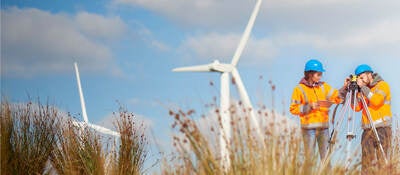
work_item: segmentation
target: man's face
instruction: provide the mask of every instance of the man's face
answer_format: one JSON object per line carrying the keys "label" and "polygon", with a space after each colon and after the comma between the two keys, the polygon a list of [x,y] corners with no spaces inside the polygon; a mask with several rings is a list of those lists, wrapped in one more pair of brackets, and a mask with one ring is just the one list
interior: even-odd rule
{"label": "man's face", "polygon": [[367,72],[360,74],[358,77],[359,80],[358,81],[363,83],[365,85],[369,85],[370,81],[369,77],[369,73]]}
{"label": "man's face", "polygon": [[312,79],[313,82],[319,82],[321,80],[322,76],[322,72],[317,72],[313,74]]}

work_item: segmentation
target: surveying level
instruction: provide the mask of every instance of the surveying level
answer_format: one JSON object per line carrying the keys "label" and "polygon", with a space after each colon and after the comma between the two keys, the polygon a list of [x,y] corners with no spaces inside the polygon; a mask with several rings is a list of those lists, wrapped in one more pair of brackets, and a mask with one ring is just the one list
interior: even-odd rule
{"label": "surveying level", "polygon": [[[359,91],[359,87],[357,84],[357,76],[355,75],[350,75],[350,82],[347,88],[349,90],[348,91],[345,97],[343,106],[340,112],[339,120],[334,127],[331,133],[331,136],[329,140],[329,143],[334,144],[336,137],[337,131],[337,127],[341,125],[343,121],[346,114],[348,114],[348,131],[346,137],[346,138],[351,139],[355,137],[354,129],[354,121],[353,119],[355,116],[355,105],[357,101],[357,95]],[[353,126],[351,129],[350,126],[350,121],[352,121],[353,122]],[[352,111],[348,110],[352,108]],[[332,117],[335,118],[335,116]]]}
{"label": "surveying level", "polygon": [[350,77],[350,83],[348,88],[349,90],[353,90],[357,89],[358,91],[360,90],[358,85],[357,84],[357,77],[358,79],[357,75],[352,75],[348,76]]}
{"label": "surveying level", "polygon": [[[356,112],[355,108],[356,104],[360,101],[369,121],[374,134],[379,145],[379,148],[383,156],[386,163],[387,163],[387,159],[374,123],[373,122],[368,106],[365,100],[365,96],[361,93],[360,88],[357,84],[357,75],[350,75],[350,82],[347,88],[347,93],[344,100],[343,106],[339,113],[339,120],[333,123],[333,129],[330,135],[329,142],[330,144],[328,148],[328,155],[333,151],[334,145],[336,141],[336,138],[338,134],[338,130],[342,124],[345,117],[347,116],[347,135],[346,133],[347,145],[346,149],[347,159],[346,168],[349,168],[350,164],[351,156],[350,154],[351,142],[356,136],[354,131],[355,125],[355,118]],[[336,110],[333,115],[333,119],[335,118]],[[338,105],[336,108],[337,109]]]}

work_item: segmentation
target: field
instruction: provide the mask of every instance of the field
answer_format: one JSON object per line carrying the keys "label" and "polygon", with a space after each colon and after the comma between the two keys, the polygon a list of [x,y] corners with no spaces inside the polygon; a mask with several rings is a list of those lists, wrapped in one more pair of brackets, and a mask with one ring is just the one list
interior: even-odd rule
{"label": "field", "polygon": [[[174,146],[173,156],[159,157],[161,161],[153,166],[160,170],[156,172],[147,172],[144,163],[148,160],[149,136],[145,134],[146,129],[142,123],[138,123],[134,115],[122,108],[115,113],[115,125],[121,136],[120,140],[107,139],[92,130],[78,128],[72,124],[73,116],[64,116],[54,107],[49,104],[42,104],[38,102],[20,105],[10,104],[6,101],[2,101],[1,108],[1,174],[108,174],[112,175],[121,174],[217,174],[329,174],[360,174],[360,149],[355,149],[354,154],[350,167],[346,167],[345,155],[340,150],[341,145],[337,145],[337,149],[333,150],[329,160],[324,163],[316,157],[312,160],[304,160],[302,146],[302,141],[298,129],[289,125],[289,119],[275,120],[279,116],[263,107],[256,112],[259,118],[263,118],[262,136],[256,134],[254,126],[250,124],[248,116],[249,110],[244,109],[240,103],[231,107],[232,119],[231,123],[232,131],[232,139],[228,140],[224,137],[229,155],[229,163],[221,164],[219,144],[220,133],[218,129],[221,125],[218,108],[210,115],[216,118],[214,124],[207,124],[207,116],[198,114],[193,110],[171,110],[165,114],[175,119],[171,126],[175,133],[171,140]],[[368,168],[372,174],[400,174],[400,130],[398,126],[393,128],[395,131],[389,163],[381,167],[375,166]]]}

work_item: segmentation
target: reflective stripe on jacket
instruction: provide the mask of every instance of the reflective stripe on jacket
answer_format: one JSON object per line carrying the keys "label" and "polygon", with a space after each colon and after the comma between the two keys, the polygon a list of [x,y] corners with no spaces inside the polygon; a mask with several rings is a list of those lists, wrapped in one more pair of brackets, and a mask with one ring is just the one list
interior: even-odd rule
{"label": "reflective stripe on jacket", "polygon": [[304,83],[304,79],[294,88],[292,96],[292,101],[290,107],[290,112],[294,115],[300,116],[301,127],[305,129],[320,128],[329,128],[329,108],[323,107],[309,111],[310,112],[303,111],[305,107],[304,106],[321,101],[329,101],[333,103],[338,104],[342,101],[337,90],[333,88],[327,83],[321,82],[313,86],[307,85]]}
{"label": "reflective stripe on jacket", "polygon": [[[378,74],[374,74],[374,80],[371,84],[370,91],[368,94],[365,94],[365,99],[373,121],[376,127],[380,127],[391,126],[392,119],[391,104],[391,98],[390,87],[388,83],[384,81]],[[365,110],[363,110],[362,115],[362,127],[365,129],[371,128],[370,123],[368,119],[367,114]],[[359,102],[357,108],[356,106],[356,111],[362,111],[363,107],[361,102]]]}

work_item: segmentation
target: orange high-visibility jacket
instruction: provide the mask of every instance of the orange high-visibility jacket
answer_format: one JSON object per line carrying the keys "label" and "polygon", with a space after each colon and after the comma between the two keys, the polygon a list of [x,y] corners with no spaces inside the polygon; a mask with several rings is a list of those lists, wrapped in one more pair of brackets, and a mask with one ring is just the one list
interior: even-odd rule
{"label": "orange high-visibility jacket", "polygon": [[[391,102],[391,96],[389,84],[382,79],[379,75],[375,73],[373,82],[372,82],[370,87],[361,87],[361,91],[364,95],[366,102],[368,106],[368,110],[370,111],[371,117],[376,127],[381,127],[390,126],[392,121]],[[371,127],[365,109],[364,111],[362,103],[359,101],[355,111],[363,110],[362,116],[362,126],[365,130]]]}
{"label": "orange high-visibility jacket", "polygon": [[333,103],[338,104],[343,100],[339,97],[339,93],[337,89],[332,88],[328,83],[322,82],[315,85],[308,85],[307,81],[303,78],[298,85],[294,88],[292,96],[292,101],[290,107],[290,112],[294,115],[298,115],[300,118],[301,126],[303,129],[324,128],[329,128],[329,108],[321,107],[318,109],[308,111],[304,111],[305,106],[309,105],[312,103],[316,103],[319,101],[329,101]]}

